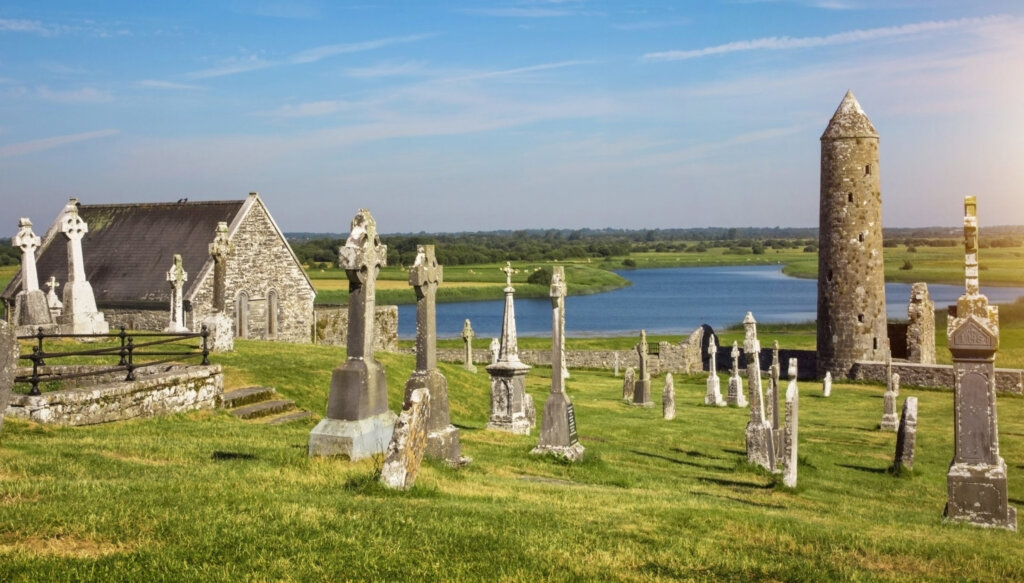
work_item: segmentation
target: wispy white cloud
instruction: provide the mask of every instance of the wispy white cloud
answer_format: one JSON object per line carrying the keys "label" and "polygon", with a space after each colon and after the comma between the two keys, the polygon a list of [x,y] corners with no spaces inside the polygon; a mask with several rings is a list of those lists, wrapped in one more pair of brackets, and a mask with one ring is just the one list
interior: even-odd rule
{"label": "wispy white cloud", "polygon": [[501,70],[480,72],[440,79],[441,82],[451,82],[515,76],[535,72],[591,64],[598,62],[593,60],[570,60],[557,62],[539,64],[516,68]]}
{"label": "wispy white cloud", "polygon": [[96,131],[74,134],[59,136],[0,146],[0,157],[8,157],[46,150],[74,143],[106,137],[119,134],[120,130],[112,129],[105,129]]}
{"label": "wispy white cloud", "polygon": [[0,32],[16,32],[41,35],[47,37],[65,34],[86,34],[104,38],[116,36],[126,36],[131,35],[131,31],[121,27],[117,24],[100,23],[95,21],[84,21],[76,24],[46,23],[38,20],[16,19],[8,19],[0,18]]}
{"label": "wispy white cloud", "polygon": [[641,57],[646,61],[672,61],[692,59],[715,55],[746,51],[764,51],[787,50],[858,43],[917,35],[934,32],[966,29],[988,25],[1009,19],[1003,16],[980,18],[969,18],[941,21],[929,21],[889,27],[848,31],[825,36],[803,37],[768,37],[734,42],[691,50],[677,50],[647,53]]}
{"label": "wispy white cloud", "polygon": [[425,64],[421,62],[407,61],[403,62],[387,62],[369,66],[349,68],[345,70],[345,74],[354,78],[374,78],[383,77],[406,76],[422,74],[425,72]]}
{"label": "wispy white cloud", "polygon": [[53,34],[55,32],[49,27],[45,26],[42,22],[38,21],[19,19],[0,19],[0,32],[14,32],[31,33],[45,35]]}
{"label": "wispy white cloud", "polygon": [[419,42],[435,35],[426,33],[394,37],[389,37],[355,43],[337,44],[320,46],[299,52],[278,60],[266,60],[253,56],[241,61],[230,62],[220,66],[189,73],[184,76],[191,79],[213,78],[276,67],[313,63],[332,56],[369,51],[393,45]]}
{"label": "wispy white cloud", "polygon": [[62,103],[103,103],[113,101],[113,95],[108,91],[97,89],[93,87],[84,87],[72,90],[52,90],[46,86],[38,86],[35,91],[35,96],[43,100]]}
{"label": "wispy white cloud", "polygon": [[179,83],[159,80],[141,80],[135,84],[141,87],[158,89],[179,90],[203,90],[206,88],[199,85]]}
{"label": "wispy white cloud", "polygon": [[637,31],[652,30],[685,26],[692,22],[688,19],[668,19],[666,20],[656,20],[628,22],[613,24],[612,28],[623,31]]}
{"label": "wispy white cloud", "polygon": [[285,105],[275,110],[261,114],[272,117],[293,118],[312,117],[353,110],[360,106],[359,104],[343,100],[322,100],[324,101],[309,102],[292,105]]}

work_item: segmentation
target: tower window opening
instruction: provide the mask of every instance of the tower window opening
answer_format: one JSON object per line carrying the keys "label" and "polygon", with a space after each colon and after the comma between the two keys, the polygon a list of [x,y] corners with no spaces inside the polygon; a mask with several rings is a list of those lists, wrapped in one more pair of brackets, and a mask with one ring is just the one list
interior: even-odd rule
{"label": "tower window opening", "polygon": [[866,176],[871,175],[872,173],[872,168],[871,164],[869,164],[865,166],[864,172]]}
{"label": "tower window opening", "polygon": [[860,233],[858,236],[859,242],[864,242],[865,238],[863,233]]}
{"label": "tower window opening", "polygon": [[827,282],[831,283],[833,279],[833,271],[830,269],[827,273],[827,274],[826,278]]}
{"label": "tower window opening", "polygon": [[849,203],[853,203],[854,201],[854,196],[852,192],[848,193],[848,201]]}
{"label": "tower window opening", "polygon": [[858,317],[858,322],[863,323],[865,318],[864,319],[864,314],[858,314],[857,319]]}
{"label": "tower window opening", "polygon": [[873,349],[876,350],[878,349],[878,339],[877,337],[873,337]]}

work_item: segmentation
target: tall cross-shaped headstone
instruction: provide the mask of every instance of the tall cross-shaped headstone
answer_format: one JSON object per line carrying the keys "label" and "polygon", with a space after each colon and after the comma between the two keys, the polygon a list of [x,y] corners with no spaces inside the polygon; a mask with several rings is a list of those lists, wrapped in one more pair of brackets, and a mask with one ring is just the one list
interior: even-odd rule
{"label": "tall cross-shaped headstone", "polygon": [[375,282],[381,266],[386,264],[387,247],[381,243],[373,217],[367,209],[360,209],[352,221],[350,234],[344,246],[339,249],[339,266],[345,270],[349,280],[349,290],[347,359],[333,370],[326,417],[310,432],[309,456],[342,455],[354,460],[383,452],[390,441],[397,416],[388,409],[386,378],[383,366],[373,358],[375,298]]}
{"label": "tall cross-shaped headstone", "polygon": [[503,316],[499,355],[498,360],[508,362],[519,361],[515,316],[513,299],[514,289],[512,285],[512,276],[515,271],[512,267],[510,262],[507,262],[505,267],[500,270],[506,274],[505,301],[505,308]]}
{"label": "tall cross-shaped headstone", "polygon": [[45,293],[39,289],[36,265],[36,251],[41,243],[41,239],[33,232],[31,221],[27,218],[21,218],[19,222],[19,230],[12,240],[13,245],[21,250],[22,254],[21,269],[22,291],[17,294],[15,308],[15,323],[19,325],[34,328],[40,326],[48,326],[52,324],[52,317],[47,304]]}
{"label": "tall cross-shaped headstone", "polygon": [[463,367],[464,369],[474,373],[478,370],[473,363],[472,342],[475,335],[469,319],[465,319],[461,335],[464,342],[464,358]]}
{"label": "tall cross-shaped headstone", "polygon": [[71,198],[64,210],[58,225],[67,240],[68,262],[68,278],[63,291],[64,310],[60,321],[62,333],[85,334],[106,334],[110,328],[97,308],[92,288],[86,278],[82,242],[89,230],[87,223],[79,216],[77,199]]}
{"label": "tall cross-shaped headstone", "polygon": [[740,368],[739,362],[740,354],[738,344],[735,340],[730,354],[732,361],[731,372],[727,397],[727,404],[742,407],[747,406],[748,402],[742,386],[742,379],[739,372]]}
{"label": "tall cross-shaped headstone", "polygon": [[640,333],[640,340],[634,347],[639,359],[638,369],[634,385],[633,405],[645,407],[653,407],[653,402],[651,396],[651,379],[649,367],[648,355],[649,347],[646,336],[646,331],[642,329]]}
{"label": "tall cross-shaped headstone", "polygon": [[550,454],[574,461],[582,458],[585,449],[578,440],[573,406],[565,390],[565,341],[564,337],[566,281],[563,266],[554,266],[550,287],[550,296],[552,308],[552,350],[551,357],[552,373],[550,394],[545,404],[540,437],[538,446],[530,452],[534,454]]}
{"label": "tall cross-shaped headstone", "polygon": [[214,280],[212,309],[216,312],[224,312],[226,308],[226,280],[227,258],[233,248],[228,236],[228,229],[227,222],[218,222],[213,240],[208,247],[210,255],[214,262]]}
{"label": "tall cross-shaped headstone", "polygon": [[965,291],[955,306],[950,306],[947,322],[948,347],[952,355],[954,371],[954,455],[947,474],[947,503],[944,514],[948,519],[1016,530],[1016,509],[1009,505],[1007,486],[1007,466],[999,451],[994,361],[999,344],[998,307],[989,305],[986,296],[980,294],[978,278],[978,225],[976,213],[976,200],[974,196],[965,198],[964,236],[965,244]]}
{"label": "tall cross-shaped headstone", "polygon": [[756,321],[749,310],[744,318],[745,336],[744,350],[747,360],[747,373],[750,407],[750,417],[746,429],[746,447],[748,463],[758,465],[770,471],[775,471],[775,453],[773,432],[771,423],[766,420],[760,372],[760,345],[756,331]]}
{"label": "tall cross-shaped headstone", "polygon": [[450,422],[450,411],[446,377],[437,369],[436,356],[436,292],[443,279],[443,267],[437,263],[434,245],[419,245],[414,263],[409,269],[409,284],[414,288],[417,300],[416,350],[416,367],[406,384],[403,411],[410,408],[413,404],[415,391],[425,389],[430,393],[430,402],[426,423],[426,455],[443,460],[450,465],[457,466],[463,463],[458,430]]}
{"label": "tall cross-shaped headstone", "polygon": [[188,331],[184,324],[183,311],[183,295],[184,283],[188,280],[188,275],[182,265],[182,258],[180,254],[174,254],[172,264],[166,275],[166,279],[169,283],[171,288],[170,309],[170,313],[169,324],[165,331],[174,333]]}
{"label": "tall cross-shaped headstone", "polygon": [[57,318],[62,314],[63,304],[57,296],[56,292],[56,288],[60,286],[55,277],[51,275],[46,284],[48,290],[46,296],[46,301],[52,320],[56,321]]}
{"label": "tall cross-shaped headstone", "polygon": [[727,405],[726,401],[722,398],[720,387],[720,380],[717,373],[717,352],[718,348],[716,344],[714,335],[710,335],[707,351],[709,358],[709,375],[706,383],[707,389],[705,399],[705,405],[723,406]]}

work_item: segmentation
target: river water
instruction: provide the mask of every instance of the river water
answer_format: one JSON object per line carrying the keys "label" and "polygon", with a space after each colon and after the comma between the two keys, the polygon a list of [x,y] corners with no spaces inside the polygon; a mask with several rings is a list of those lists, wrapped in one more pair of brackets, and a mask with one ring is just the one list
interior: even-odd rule
{"label": "river water", "polygon": [[[634,283],[630,286],[606,293],[566,297],[566,334],[573,337],[634,335],[644,328],[650,334],[685,335],[705,323],[716,329],[740,322],[749,309],[759,322],[808,322],[816,319],[817,280],[786,277],[779,265],[645,269],[617,272]],[[502,300],[444,303],[437,304],[437,331],[440,338],[460,337],[464,319],[469,318],[477,337],[495,337],[499,335],[504,304]],[[551,332],[551,305],[548,299],[517,299],[515,303],[517,331],[520,336],[548,336]],[[911,284],[886,283],[888,317],[905,319]],[[963,286],[929,284],[929,292],[938,310],[954,303],[963,292]],[[982,291],[994,303],[1009,303],[1024,295],[1024,287],[983,287]],[[410,339],[415,337],[415,305],[401,305],[399,309],[399,338]]]}

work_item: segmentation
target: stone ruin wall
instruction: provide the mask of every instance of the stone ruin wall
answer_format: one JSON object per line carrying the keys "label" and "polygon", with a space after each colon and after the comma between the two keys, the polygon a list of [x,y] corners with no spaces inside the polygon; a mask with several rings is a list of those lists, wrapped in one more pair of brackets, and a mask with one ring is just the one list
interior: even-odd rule
{"label": "stone ruin wall", "polygon": [[[899,374],[901,386],[917,386],[953,390],[954,382],[953,365],[926,364],[901,361],[892,361],[892,372]],[[995,368],[996,390],[1001,393],[1024,394],[1024,370]],[[850,379],[871,381],[881,383],[886,383],[886,362],[856,362],[850,373]]]}
{"label": "stone ruin wall", "polygon": [[819,232],[818,320],[817,328],[820,375],[829,369],[835,378],[843,378],[856,360],[883,360],[890,350],[886,329],[887,318],[885,305],[881,202],[878,162],[878,138],[859,138],[822,139]]}
{"label": "stone ruin wall", "polygon": [[[127,309],[111,308],[99,308],[104,314],[104,318],[109,324],[110,332],[117,332],[122,325],[126,330],[162,331],[168,326],[170,319],[169,304],[165,310]],[[185,312],[186,322],[189,312]]]}
{"label": "stone ruin wall", "polygon": [[[278,235],[262,203],[253,204],[231,238],[232,251],[227,256],[225,284],[226,291],[225,308],[227,315],[235,319],[239,292],[247,292],[249,317],[248,338],[281,340],[293,342],[310,342],[313,326],[313,304],[315,292],[310,286],[301,267],[296,261],[285,241]],[[186,326],[192,331],[212,313],[213,285],[213,269],[206,272],[192,302],[192,310],[186,313]],[[272,338],[268,336],[268,294],[275,290],[278,299],[277,332]],[[165,309],[165,327],[170,306]],[[190,278],[202,275],[189,273]]]}
{"label": "stone ruin wall", "polygon": [[[347,342],[348,316],[348,306],[336,305],[318,305],[314,308],[315,330],[314,343],[339,346],[346,346]],[[398,352],[398,307],[393,305],[377,305],[375,311],[375,336],[374,351]],[[490,362],[489,351],[486,362]],[[459,359],[461,363],[461,349]]]}
{"label": "stone ruin wall", "polygon": [[[87,425],[203,409],[212,409],[220,405],[223,388],[223,374],[219,365],[205,366],[192,366],[174,365],[165,368],[164,372],[148,375],[143,368],[137,372],[138,381],[124,381],[124,371],[116,373],[120,381],[109,377],[89,380],[87,376],[70,389],[46,392],[38,396],[12,395],[5,414],[39,423],[76,426]],[[95,384],[104,381],[111,383],[104,386]]]}

